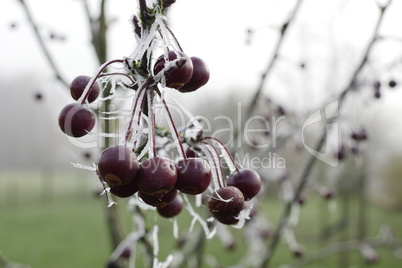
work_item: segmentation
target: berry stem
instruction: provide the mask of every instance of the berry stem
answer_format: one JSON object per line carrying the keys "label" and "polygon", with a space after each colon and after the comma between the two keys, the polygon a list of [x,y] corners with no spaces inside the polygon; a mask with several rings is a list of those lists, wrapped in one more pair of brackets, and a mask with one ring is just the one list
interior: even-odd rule
{"label": "berry stem", "polygon": [[[143,106],[143,98],[144,94],[143,91],[147,88],[153,86],[161,80],[163,76],[167,74],[177,68],[180,68],[186,61],[186,59],[176,59],[176,60],[169,62],[165,64],[165,68],[160,71],[157,75],[148,77],[142,84],[138,89],[134,97],[134,102],[131,117],[126,131],[125,140],[126,145],[128,141],[133,130],[131,130],[136,113],[137,109],[139,116],[137,124],[137,127],[140,123],[141,109]],[[158,91],[157,87],[153,87],[160,97],[161,93]],[[141,100],[141,104],[140,109],[138,109],[138,101]],[[133,150],[134,150],[136,146],[136,142],[135,140]],[[179,144],[182,148],[179,138],[178,140]],[[177,131],[173,124],[173,129]],[[184,153],[184,148],[180,150]],[[184,158],[185,154],[181,156]],[[168,108],[167,110],[170,115]],[[169,121],[173,122],[173,120]]]}
{"label": "berry stem", "polygon": [[173,38],[178,47],[181,52],[183,52],[183,50],[178,40],[171,29],[166,25],[165,26],[166,28],[169,32]]}
{"label": "berry stem", "polygon": [[[215,176],[213,176],[213,180],[215,185],[215,190],[218,189],[223,188],[225,184],[223,180],[223,176],[222,171],[220,164],[219,156],[215,148],[210,144],[206,142],[202,142],[202,144],[201,148],[204,152],[205,154],[210,156],[210,162],[212,162],[212,166],[210,163],[210,166],[214,169],[215,173]],[[213,148],[211,150],[210,146],[211,147]]]}
{"label": "berry stem", "polygon": [[[143,85],[136,91],[136,93],[134,97],[134,104],[132,110],[131,116],[129,122],[126,132],[125,139],[125,143],[126,145],[132,133],[132,127],[135,116],[137,113],[138,107],[138,103],[140,99],[141,101],[140,107],[138,113],[138,121],[137,119],[136,126],[138,127],[140,123],[141,111],[143,106],[144,98],[144,91],[146,88],[143,83]],[[133,149],[133,151],[135,147],[135,143]]]}
{"label": "berry stem", "polygon": [[100,76],[102,72],[103,72],[105,68],[114,63],[123,63],[123,60],[119,59],[114,60],[108,61],[107,61],[99,67],[95,74],[90,80],[84,90],[82,95],[81,96],[77,101],[79,103],[84,104],[89,96],[91,90],[96,81]]}
{"label": "berry stem", "polygon": [[217,142],[222,150],[223,153],[226,154],[227,157],[225,159],[229,158],[234,167],[237,172],[239,171],[239,168],[237,164],[230,153],[226,147],[219,139],[212,137],[204,137],[203,140],[214,140],[212,141]]}
{"label": "berry stem", "polygon": [[184,148],[182,143],[177,129],[175,125],[169,108],[165,100],[165,99],[162,98],[162,95],[160,91],[156,86],[155,89],[155,90],[161,99],[165,110],[167,115],[167,118],[169,125],[172,129],[174,133],[174,138],[177,144],[179,153],[182,158],[185,159],[187,158]]}
{"label": "berry stem", "polygon": [[149,122],[148,129],[149,142],[149,158],[153,158],[157,155],[156,150],[156,145],[155,126],[155,115],[153,97],[152,91],[149,87],[147,90],[148,108],[148,114]]}

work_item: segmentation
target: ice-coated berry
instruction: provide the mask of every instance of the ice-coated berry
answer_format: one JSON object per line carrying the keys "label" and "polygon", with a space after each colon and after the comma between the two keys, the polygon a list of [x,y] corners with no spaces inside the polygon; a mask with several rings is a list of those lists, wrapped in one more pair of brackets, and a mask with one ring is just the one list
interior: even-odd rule
{"label": "ice-coated berry", "polygon": [[176,195],[176,197],[168,204],[166,206],[160,207],[157,208],[158,213],[163,217],[167,218],[171,218],[176,216],[180,213],[183,208],[183,200],[181,196],[180,195]]}
{"label": "ice-coated berry", "polygon": [[192,57],[190,58],[193,64],[193,74],[189,82],[188,82],[183,86],[179,88],[179,91],[184,93],[185,92],[190,92],[194,91],[203,86],[209,81],[210,73],[209,69],[206,63],[201,59],[197,57]]}
{"label": "ice-coated berry", "polygon": [[[182,52],[176,51],[168,51],[168,62],[181,58],[186,59],[184,65],[179,68],[175,69],[171,71],[165,75],[166,79],[166,86],[172,88],[178,89],[184,85],[189,82],[193,74],[193,65],[191,59],[187,55]],[[161,55],[156,61],[154,68],[154,73],[155,75],[162,71],[165,67],[166,60],[164,55]]]}
{"label": "ice-coated berry", "polygon": [[[81,96],[84,91],[85,88],[91,79],[91,77],[83,75],[80,75],[75,78],[70,85],[70,93],[72,97],[74,100],[78,100]],[[100,93],[100,88],[99,84],[96,80],[95,82],[91,89],[90,90],[87,101],[90,103],[97,99]]]}
{"label": "ice-coated berry", "polygon": [[60,129],[67,135],[73,137],[81,137],[87,134],[92,130],[95,125],[96,120],[95,115],[93,111],[84,107],[83,105],[77,103],[73,103],[68,105],[63,108],[59,115],[58,121]]}
{"label": "ice-coated berry", "polygon": [[233,172],[230,176],[227,182],[228,187],[229,186],[234,186],[238,188],[243,194],[245,201],[249,200],[258,194],[261,188],[261,179],[258,173],[255,171],[251,169],[241,169],[241,170]]}
{"label": "ice-coated berry", "polygon": [[207,189],[210,184],[211,180],[211,170],[210,166],[207,161],[201,158],[187,158],[181,160],[176,163],[177,175],[177,181],[175,187],[182,192],[188,194],[192,195],[196,195],[202,193]]}
{"label": "ice-coated berry", "polygon": [[138,190],[137,182],[134,178],[132,181],[125,185],[115,186],[111,186],[110,188],[110,192],[114,195],[122,198],[126,198],[131,196],[135,194]]}
{"label": "ice-coated berry", "polygon": [[145,160],[141,163],[140,170],[138,174],[137,181],[140,191],[148,195],[155,196],[159,198],[173,189],[176,183],[177,179],[177,171],[175,165],[173,161],[167,158],[159,157],[154,157]]}
{"label": "ice-coated berry", "polygon": [[241,191],[237,188],[233,186],[226,186],[215,191],[209,199],[208,202],[208,206],[209,210],[215,219],[216,218],[221,223],[230,225],[238,222],[237,216],[238,216],[244,205],[244,197]]}
{"label": "ice-coated berry", "polygon": [[178,189],[173,188],[173,189],[159,198],[155,196],[151,196],[144,193],[140,191],[138,192],[138,196],[140,200],[149,205],[156,207],[161,207],[165,206],[171,202],[176,196],[178,191],[176,190]]}
{"label": "ice-coated berry", "polygon": [[97,169],[99,177],[105,181],[111,187],[126,185],[133,181],[137,176],[139,169],[139,163],[136,159],[136,155],[132,151],[126,147],[122,145],[114,145],[104,150],[101,154],[98,163],[98,169]]}

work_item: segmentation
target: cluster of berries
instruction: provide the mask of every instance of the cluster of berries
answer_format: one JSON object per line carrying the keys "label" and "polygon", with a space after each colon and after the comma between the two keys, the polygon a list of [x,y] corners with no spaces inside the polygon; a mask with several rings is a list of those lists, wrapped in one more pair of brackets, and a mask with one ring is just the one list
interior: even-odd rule
{"label": "cluster of berries", "polygon": [[[148,77],[142,84],[131,87],[136,90],[134,101],[134,106],[123,145],[114,145],[102,151],[97,164],[97,173],[101,181],[109,185],[111,194],[123,198],[132,196],[137,193],[138,198],[146,204],[156,207],[159,214],[164,217],[173,217],[180,213],[183,207],[183,199],[179,193],[193,195],[203,194],[208,188],[212,192],[208,202],[209,211],[220,222],[224,224],[233,224],[237,222],[240,211],[244,208],[244,202],[251,199],[261,190],[261,179],[257,172],[249,169],[236,169],[225,183],[221,166],[216,166],[212,159],[208,161],[196,154],[192,157],[187,157],[182,144],[183,139],[178,133],[165,101],[162,99],[158,84],[184,92],[192,92],[206,84],[209,79],[209,70],[204,61],[196,57],[189,57],[181,51],[170,50],[158,58],[154,64],[153,75]],[[81,137],[92,131],[96,121],[95,113],[83,105],[94,101],[100,95],[100,87],[97,80],[101,74],[102,69],[95,78],[80,76],[74,79],[70,87],[71,95],[77,102],[66,106],[59,115],[59,126],[64,133],[73,137]],[[155,105],[153,101],[155,95],[159,95],[169,116],[175,135],[174,141],[181,152],[182,159],[178,161],[165,157],[158,156],[156,146]],[[145,95],[148,101],[148,112],[147,116],[149,148],[147,157],[138,160],[135,151],[138,140],[132,141],[134,134],[133,126],[140,127],[140,121]],[[212,161],[217,181],[214,188],[211,183],[213,176],[211,166]],[[205,138],[201,137],[198,142],[213,146],[205,141],[213,137]],[[215,154],[209,151],[211,156],[218,156],[216,149]],[[237,165],[231,158],[233,167]],[[129,146],[131,140],[133,146]],[[121,63],[127,62],[117,60]],[[226,148],[220,143],[221,147]]]}

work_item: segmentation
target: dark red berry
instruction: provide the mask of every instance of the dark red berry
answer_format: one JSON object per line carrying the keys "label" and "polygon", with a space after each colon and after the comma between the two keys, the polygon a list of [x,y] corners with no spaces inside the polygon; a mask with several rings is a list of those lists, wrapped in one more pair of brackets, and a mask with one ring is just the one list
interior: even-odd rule
{"label": "dark red berry", "polygon": [[123,185],[115,186],[111,186],[110,188],[110,192],[114,195],[122,198],[126,198],[131,196],[137,192],[138,192],[138,187],[135,177],[132,181],[127,184]]}
{"label": "dark red berry", "polygon": [[59,115],[58,122],[61,129],[64,133],[70,136],[75,137],[81,137],[87,134],[92,130],[95,125],[96,120],[94,112],[91,110],[86,108],[80,104],[74,103],[68,105],[63,108]]}
{"label": "dark red berry", "polygon": [[219,189],[213,192],[212,196],[208,199],[208,206],[209,210],[214,217],[220,222],[224,224],[229,224],[229,225],[237,223],[238,221],[237,217],[243,208],[244,204],[244,197],[241,191],[237,188],[233,186],[228,186]]}
{"label": "dark red berry", "polygon": [[329,200],[333,198],[334,198],[335,194],[335,192],[333,190],[329,189],[326,190],[322,193],[323,197],[327,200]]}
{"label": "dark red berry", "polygon": [[128,247],[127,247],[121,252],[120,257],[126,259],[127,259],[131,257],[131,249]]}
{"label": "dark red berry", "polygon": [[303,250],[300,248],[296,248],[294,249],[293,250],[293,255],[297,258],[299,258],[303,256],[304,254]]}
{"label": "dark red berry", "polygon": [[354,132],[351,134],[351,138],[356,141],[363,141],[367,139],[368,137],[367,133],[365,129],[361,129],[360,131]]}
{"label": "dark red berry", "polygon": [[335,157],[339,160],[343,160],[345,159],[347,155],[345,146],[343,145],[342,144],[335,154]]}
{"label": "dark red berry", "polygon": [[189,58],[191,59],[193,66],[193,74],[189,82],[188,82],[178,90],[181,92],[190,92],[194,91],[203,86],[209,81],[210,74],[209,69],[205,62],[201,59],[197,57],[193,57]]}
{"label": "dark red berry", "polygon": [[[189,82],[193,74],[193,65],[191,59],[185,54],[181,52],[175,51],[168,51],[168,61],[172,61],[178,59],[179,57],[187,60],[184,65],[179,68],[173,70],[166,75],[166,86],[172,88],[178,89],[184,85]],[[157,74],[164,69],[166,61],[164,55],[161,55],[156,61],[154,68],[154,74]]]}
{"label": "dark red berry", "polygon": [[181,160],[177,162],[176,166],[177,172],[177,181],[175,187],[182,192],[188,194],[192,195],[196,195],[202,193],[209,187],[211,180],[211,170],[210,166],[207,161],[201,158],[187,158]]}
{"label": "dark red berry", "polygon": [[306,202],[306,197],[303,195],[299,195],[296,200],[297,201],[299,205],[304,205]]}
{"label": "dark red berry", "polygon": [[140,200],[149,205],[156,207],[161,207],[165,206],[171,202],[173,201],[177,194],[177,189],[173,188],[173,189],[159,198],[155,196],[151,196],[144,193],[140,191],[138,192],[138,196],[140,199]]}
{"label": "dark red berry", "polygon": [[84,152],[83,155],[84,158],[88,160],[92,158],[92,154],[89,152]]}
{"label": "dark red berry", "polygon": [[35,95],[36,102],[37,101],[42,101],[43,99],[43,94],[41,92],[37,92]]}
{"label": "dark red berry", "polygon": [[[70,86],[70,93],[73,99],[78,100],[81,96],[84,91],[84,90],[91,78],[91,77],[83,75],[79,76],[77,76],[72,82]],[[100,93],[100,88],[99,84],[96,80],[93,86],[90,90],[87,101],[90,103],[97,99]]]}
{"label": "dark red berry", "polygon": [[180,213],[183,208],[183,200],[181,196],[180,195],[176,195],[172,202],[171,202],[165,206],[157,208],[158,213],[163,217],[167,218],[171,218],[176,216]]}
{"label": "dark red berry", "polygon": [[98,169],[97,169],[99,177],[105,181],[111,187],[126,185],[133,181],[137,176],[139,169],[139,164],[136,159],[136,155],[128,148],[122,145],[116,145],[108,148],[103,151],[100,156],[98,163]]}
{"label": "dark red berry", "polygon": [[261,188],[261,180],[260,176],[256,171],[249,169],[241,169],[241,170],[233,172],[230,176],[227,182],[227,185],[237,187],[242,193],[246,201],[249,200],[258,194]]}
{"label": "dark red berry", "polygon": [[397,86],[397,82],[395,80],[391,80],[388,82],[388,86],[391,88],[393,88]]}
{"label": "dark red berry", "polygon": [[281,116],[285,116],[286,115],[286,111],[284,107],[280,105],[277,107],[277,113]]}
{"label": "dark red berry", "polygon": [[195,151],[189,147],[190,148],[187,148],[185,153],[188,158],[194,158],[198,157],[198,155],[196,151]]}
{"label": "dark red berry", "polygon": [[173,161],[167,158],[157,157],[153,157],[155,158],[150,158],[142,162],[141,165],[140,170],[138,174],[137,181],[140,191],[141,191],[148,195],[155,196],[160,198],[165,194],[172,190],[176,184],[177,178],[177,171]]}
{"label": "dark red berry", "polygon": [[374,81],[373,86],[375,92],[378,92],[380,90],[381,86],[381,82],[379,80],[375,80],[377,81]]}

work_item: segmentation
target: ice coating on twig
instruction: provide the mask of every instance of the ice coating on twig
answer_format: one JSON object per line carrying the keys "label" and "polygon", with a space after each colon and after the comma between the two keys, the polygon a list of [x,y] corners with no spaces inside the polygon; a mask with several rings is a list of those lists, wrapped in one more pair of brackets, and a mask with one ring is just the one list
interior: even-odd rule
{"label": "ice coating on twig", "polygon": [[[168,110],[164,105],[163,111],[167,119],[167,124],[168,122],[169,130],[172,132],[170,133],[175,133],[176,130],[175,129],[174,122],[173,122]],[[181,147],[181,141],[179,141],[177,136],[174,134],[172,134],[173,140],[174,140],[174,144],[177,146],[177,150],[181,158],[185,158],[185,156],[182,151],[180,145]]]}
{"label": "ice coating on twig", "polygon": [[131,248],[131,247],[137,240],[141,238],[142,234],[141,234],[137,232],[130,232],[123,241],[120,242],[111,255],[110,259],[113,260],[117,260],[121,255],[123,251],[127,248]]}
{"label": "ice coating on twig", "polygon": [[154,256],[157,256],[159,252],[159,246],[158,233],[159,229],[158,225],[154,225],[152,229],[152,234],[153,248],[153,252]]}
{"label": "ice coating on twig", "polygon": [[208,224],[199,214],[195,212],[191,205],[191,204],[186,195],[182,195],[184,200],[186,204],[185,208],[193,217],[193,221],[190,227],[190,231],[192,228],[192,227],[197,220],[201,225],[205,233],[207,239],[209,239],[213,237],[217,231],[216,226],[210,230],[208,226]]}
{"label": "ice coating on twig", "polygon": [[237,168],[233,162],[233,158],[232,157],[227,150],[221,143],[216,141],[217,140],[212,140],[214,144],[216,144],[220,150],[221,151],[221,155],[219,156],[223,157],[223,158],[227,164],[230,172],[231,173],[235,172],[237,169]]}
{"label": "ice coating on twig", "polygon": [[208,162],[213,172],[211,172],[213,185],[214,185],[214,190],[216,190],[220,188],[220,181],[219,183],[220,178],[219,165],[217,167],[216,162],[219,160],[217,160],[215,155],[211,152],[207,144],[200,144],[200,147],[206,156]]}
{"label": "ice coating on twig", "polygon": [[241,210],[238,216],[234,218],[238,219],[238,223],[234,225],[232,225],[233,228],[240,229],[243,227],[246,221],[246,220],[250,220],[250,213],[253,207],[253,204],[250,204],[252,205],[248,208]]}
{"label": "ice coating on twig", "polygon": [[154,257],[153,262],[153,267],[156,268],[168,268],[173,259],[173,256],[171,255],[168,256],[165,262],[160,262],[157,257],[159,253],[159,244],[158,233],[159,229],[158,225],[154,225],[151,232],[152,232],[153,250]]}
{"label": "ice coating on twig", "polygon": [[102,181],[102,182],[104,189],[100,194],[101,195],[106,195],[107,203],[107,207],[110,207],[117,203],[113,201],[112,194],[111,196],[110,189],[105,182]]}
{"label": "ice coating on twig", "polygon": [[131,111],[131,115],[129,119],[129,123],[126,125],[124,138],[126,143],[134,144],[138,141],[141,136],[142,135],[135,135],[137,134],[141,132],[142,132],[142,128],[140,126],[140,118],[139,118],[142,111],[142,104],[145,94],[146,89],[142,88],[137,90],[135,95],[134,98],[135,101],[133,101]]}
{"label": "ice coating on twig", "polygon": [[177,217],[175,217],[172,219],[173,225],[173,237],[176,239],[178,239],[179,235],[179,229],[177,219]]}
{"label": "ice coating on twig", "polygon": [[293,207],[292,205],[291,212],[289,218],[289,225],[292,226],[296,226],[298,224],[300,212],[300,205],[296,202],[294,202]]}
{"label": "ice coating on twig", "polygon": [[71,163],[75,169],[76,168],[92,171],[96,171],[96,167],[91,166],[87,166],[79,163]]}
{"label": "ice coating on twig", "polygon": [[142,37],[140,40],[140,42],[132,53],[129,57],[130,61],[135,61],[140,60],[147,51],[151,45],[151,44],[155,37],[157,29],[159,28],[160,24],[163,24],[163,15],[158,13],[155,18],[155,20],[149,31],[146,30],[142,31]]}

